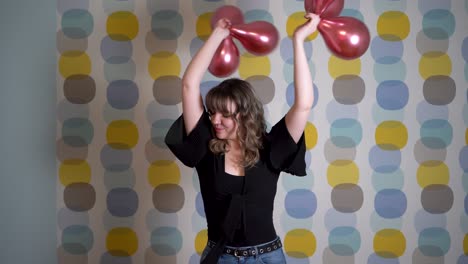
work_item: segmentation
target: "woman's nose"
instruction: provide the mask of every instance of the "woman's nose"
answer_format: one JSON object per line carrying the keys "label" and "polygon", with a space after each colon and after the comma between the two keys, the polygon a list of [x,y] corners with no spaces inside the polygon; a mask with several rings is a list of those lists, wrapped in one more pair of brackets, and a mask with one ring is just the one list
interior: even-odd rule
{"label": "woman's nose", "polygon": [[212,123],[217,124],[221,123],[220,122],[220,114],[218,113],[214,113],[213,115],[212,113],[211,119]]}

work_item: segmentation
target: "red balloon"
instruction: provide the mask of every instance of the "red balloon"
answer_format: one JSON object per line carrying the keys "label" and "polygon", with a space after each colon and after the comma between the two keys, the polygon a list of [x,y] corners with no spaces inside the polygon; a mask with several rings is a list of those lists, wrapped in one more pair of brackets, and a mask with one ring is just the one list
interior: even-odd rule
{"label": "red balloon", "polygon": [[237,68],[239,64],[239,52],[237,48],[232,39],[233,38],[229,36],[223,40],[223,41],[217,49],[211,61],[208,69],[210,73],[218,77],[224,77],[232,74]]}
{"label": "red balloon", "polygon": [[370,35],[368,29],[364,23],[359,20],[352,17],[334,17],[332,18],[322,19],[318,25],[318,29],[331,52],[342,59],[354,59],[361,56],[368,48],[370,40]]}
{"label": "red balloon", "polygon": [[277,30],[271,23],[264,21],[256,21],[246,24],[232,25],[230,32],[232,36],[239,40],[246,50],[255,55],[263,56],[269,53],[274,50],[278,43],[279,38],[279,34]]}
{"label": "red balloon", "polygon": [[304,3],[306,12],[309,13],[313,13],[318,15],[322,18],[327,18],[334,17],[338,16],[341,12],[344,6],[344,0],[305,0]]}
{"label": "red balloon", "polygon": [[212,28],[214,28],[218,20],[224,18],[228,19],[231,23],[233,25],[239,24],[243,24],[244,20],[242,11],[238,8],[234,6],[230,5],[226,5],[216,9],[211,19],[210,23]]}

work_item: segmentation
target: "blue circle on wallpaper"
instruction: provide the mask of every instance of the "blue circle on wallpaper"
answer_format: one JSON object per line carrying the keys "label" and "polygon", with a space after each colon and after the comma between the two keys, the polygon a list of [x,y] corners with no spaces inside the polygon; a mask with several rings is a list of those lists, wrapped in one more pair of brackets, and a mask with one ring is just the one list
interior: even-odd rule
{"label": "blue circle on wallpaper", "polygon": [[[447,227],[447,214],[435,214],[428,212],[427,211],[423,209],[419,209],[416,213],[414,217],[414,226],[417,233],[421,233],[424,230],[430,228],[438,227],[439,228],[443,228]],[[427,220],[430,219],[430,221]]]}
{"label": "blue circle on wallpaper", "polygon": [[61,13],[63,13],[69,10],[74,9],[85,9],[83,10],[89,9],[89,0],[78,0],[80,1],[72,0],[57,0],[56,5],[57,3],[57,10]]}
{"label": "blue circle on wallpaper", "polygon": [[450,10],[451,8],[451,2],[453,1],[441,0],[418,0],[418,8],[421,13],[421,14],[425,14],[430,11],[435,9],[446,10]]}
{"label": "blue circle on wallpaper", "polygon": [[393,64],[401,60],[403,54],[404,48],[402,41],[387,41],[377,36],[371,42],[370,48],[371,54],[373,58],[377,63],[382,64]]}
{"label": "blue circle on wallpaper", "polygon": [[216,86],[221,82],[219,81],[205,81],[200,84],[200,92],[202,96],[203,101],[205,101],[205,98],[207,94],[209,91],[210,90]]}
{"label": "blue circle on wallpaper", "polygon": [[[245,12],[244,15],[244,21],[245,23],[249,23],[255,21],[264,21],[274,24],[274,19],[271,13],[266,10],[254,9],[255,10],[250,10]],[[248,2],[251,3],[251,1]]]}
{"label": "blue circle on wallpaper", "polygon": [[94,135],[94,128],[90,120],[83,118],[71,118],[65,120],[62,125],[62,136],[64,143],[72,147],[83,147],[88,145],[92,142]]}
{"label": "blue circle on wallpaper", "polygon": [[388,110],[396,110],[404,108],[408,102],[409,98],[409,90],[407,86],[404,82],[397,80],[389,80],[380,83],[377,88],[376,98],[378,103],[381,108]]}
{"label": "blue circle on wallpaper", "polygon": [[168,148],[164,140],[168,130],[175,120],[171,119],[161,119],[156,121],[152,124],[151,131],[151,139],[154,144],[161,148],[167,149]]}
{"label": "blue circle on wallpaper", "polygon": [[[287,87],[286,90],[286,100],[289,107],[291,107],[294,103],[295,98],[294,91],[294,83],[290,83]],[[314,84],[313,83],[314,96],[313,101],[312,108],[314,108],[318,101],[319,95],[319,91],[316,85]]]}
{"label": "blue circle on wallpaper", "polygon": [[359,110],[356,104],[347,105],[339,103],[335,100],[332,100],[327,104],[326,109],[326,113],[327,119],[329,123],[333,123],[336,120],[345,118],[350,119],[358,119],[359,114]]}
{"label": "blue circle on wallpaper", "polygon": [[206,217],[204,209],[203,200],[201,193],[202,192],[198,192],[196,196],[195,203],[195,207],[198,214],[203,217]]}
{"label": "blue circle on wallpaper", "polygon": [[326,227],[329,232],[334,229],[341,226],[350,226],[355,227],[357,222],[357,215],[354,213],[345,213],[337,211],[335,208],[331,207],[326,212],[324,218],[324,223]]}
{"label": "blue circle on wallpaper", "polygon": [[162,40],[174,40],[178,38],[182,33],[184,26],[183,18],[177,11],[171,10],[163,10],[156,12],[152,15],[151,24],[152,31],[156,37]]}
{"label": "blue circle on wallpaper", "polygon": [[447,105],[433,105],[424,100],[420,102],[417,106],[416,111],[416,118],[420,124],[422,124],[427,121],[430,120],[435,119],[439,119],[448,120],[449,114],[449,110]]}
{"label": "blue circle on wallpaper", "polygon": [[361,244],[361,239],[359,231],[353,227],[347,226],[343,226],[341,227],[337,227],[330,231],[328,241],[330,250],[337,255],[342,256],[351,256],[355,254],[359,251]]}
{"label": "blue circle on wallpaper", "polygon": [[464,172],[468,172],[468,146],[464,145],[466,146],[463,146],[461,150],[460,149],[459,160],[460,166]]}
{"label": "blue circle on wallpaper", "polygon": [[107,98],[109,105],[116,109],[123,110],[130,109],[134,107],[138,103],[139,95],[139,91],[136,83],[130,80],[118,80],[110,83],[107,89]]}
{"label": "blue circle on wallpaper", "polygon": [[405,62],[401,60],[398,61],[392,64],[374,64],[374,70],[373,72],[374,78],[378,83],[388,80],[400,80],[402,81],[406,79],[407,75],[407,67]]}
{"label": "blue circle on wallpaper", "polygon": [[287,193],[285,199],[285,209],[288,214],[292,217],[300,219],[311,217],[315,212],[317,208],[317,200],[315,194],[309,190],[305,189],[296,189]]}
{"label": "blue circle on wallpaper", "polygon": [[364,17],[360,11],[356,9],[343,9],[340,14],[340,16],[344,16],[351,17],[355,18],[363,22],[365,22],[364,19]]}
{"label": "blue circle on wallpaper", "polygon": [[464,201],[464,205],[465,213],[466,214],[468,215],[468,193],[465,197]]}
{"label": "blue circle on wallpaper", "polygon": [[62,231],[61,243],[64,250],[71,254],[76,255],[84,255],[88,253],[92,249],[94,242],[94,238],[92,230],[87,226],[77,225],[69,226]]}
{"label": "blue circle on wallpaper", "polygon": [[398,264],[400,263],[398,258],[385,258],[380,256],[375,253],[372,253],[368,258],[367,264]]}
{"label": "blue circle on wallpaper", "polygon": [[451,144],[453,135],[453,130],[451,124],[447,120],[439,119],[432,119],[424,122],[421,126],[420,131],[421,141],[425,146],[429,148],[436,149],[447,148]]}
{"label": "blue circle on wallpaper", "polygon": [[468,37],[466,37],[462,42],[461,51],[463,59],[464,57],[465,62],[468,62]]}
{"label": "blue circle on wallpaper", "polygon": [[331,125],[330,130],[330,137],[332,142],[337,146],[341,148],[346,148],[355,147],[361,142],[362,136],[362,127],[358,120],[354,119],[342,118],[344,119],[339,119],[334,121]]}
{"label": "blue circle on wallpaper", "polygon": [[[283,60],[284,61],[288,64],[293,65],[294,60],[293,57],[293,44],[292,40],[288,37],[284,37],[280,42],[279,48],[280,50],[280,55]],[[311,41],[307,41],[309,42],[304,42],[304,48],[306,55],[307,60],[310,61],[313,51],[313,45]]]}
{"label": "blue circle on wallpaper", "polygon": [[407,208],[407,200],[406,196],[402,191],[395,189],[386,189],[379,191],[376,195],[374,199],[374,206],[375,210],[381,217],[386,218],[391,218],[389,219],[401,217],[405,212]]}
{"label": "blue circle on wallpaper", "polygon": [[456,264],[464,264],[468,263],[468,255],[462,254],[458,259],[458,260]]}
{"label": "blue circle on wallpaper", "polygon": [[72,39],[79,39],[86,38],[91,35],[93,31],[94,23],[93,16],[87,10],[79,9],[73,9],[67,11],[63,14],[61,18],[61,22],[62,32],[68,37]]}
{"label": "blue circle on wallpaper", "polygon": [[379,15],[383,13],[391,10],[392,11],[399,11],[404,13],[406,11],[407,5],[407,1],[405,0],[373,0],[373,4],[375,11],[375,13]]}
{"label": "blue circle on wallpaper", "polygon": [[129,188],[116,188],[111,190],[107,195],[107,208],[110,213],[114,216],[121,217],[127,217],[132,216],[137,212],[139,202],[137,193],[133,189]]}
{"label": "blue circle on wallpaper", "polygon": [[400,168],[390,173],[381,173],[374,171],[371,176],[372,182],[372,184],[376,192],[386,189],[397,189],[399,190],[403,188],[405,179],[404,176],[403,172]]}
{"label": "blue circle on wallpaper", "polygon": [[101,42],[100,49],[103,59],[107,62],[111,64],[118,64],[128,62],[132,56],[133,50],[132,41],[116,41],[112,39],[108,36],[105,36]]}
{"label": "blue circle on wallpaper", "polygon": [[436,40],[443,40],[447,39],[452,36],[455,30],[455,24],[456,24],[454,15],[448,10],[440,9],[433,9],[424,14],[422,24],[423,31],[427,37]]}
{"label": "blue circle on wallpaper", "polygon": [[183,238],[181,232],[177,228],[173,227],[160,227],[151,232],[151,246],[154,252],[161,256],[170,256],[175,255],[181,250],[182,246]]}
{"label": "blue circle on wallpaper", "polygon": [[438,257],[443,256],[449,251],[451,243],[450,235],[446,229],[440,228],[427,228],[422,231],[419,235],[418,246],[420,250],[424,255],[434,257]]}
{"label": "blue circle on wallpaper", "polygon": [[385,150],[380,148],[380,147],[376,145],[371,148],[369,155],[369,161],[371,168],[375,171],[382,173],[388,173],[396,171],[400,167],[401,161],[401,152],[398,150]]}
{"label": "blue circle on wallpaper", "polygon": [[99,264],[132,264],[132,257],[130,256],[115,256],[110,254],[112,253],[108,252],[106,252],[101,255],[101,256]]}
{"label": "blue circle on wallpaper", "polygon": [[105,145],[101,150],[100,157],[102,166],[107,170],[117,172],[117,171],[121,172],[126,171],[130,168],[133,160],[133,154],[132,150],[128,149],[115,149],[109,146],[110,145]]}

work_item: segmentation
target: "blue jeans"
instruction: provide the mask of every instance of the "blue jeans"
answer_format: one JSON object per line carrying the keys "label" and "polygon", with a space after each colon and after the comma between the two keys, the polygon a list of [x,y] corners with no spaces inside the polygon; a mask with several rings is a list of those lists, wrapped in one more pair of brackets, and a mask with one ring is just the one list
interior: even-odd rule
{"label": "blue jeans", "polygon": [[[285,256],[281,247],[277,249],[267,253],[262,254],[258,254],[258,253],[254,256],[243,257],[241,256],[237,257],[229,254],[222,254],[218,260],[218,264],[277,264],[285,264],[286,262]],[[201,262],[207,255],[211,249],[210,247],[206,246],[201,256]],[[234,249],[244,249],[250,247],[241,247],[237,248],[227,247]],[[253,247],[258,247],[269,243],[269,242],[262,244],[260,244]]]}

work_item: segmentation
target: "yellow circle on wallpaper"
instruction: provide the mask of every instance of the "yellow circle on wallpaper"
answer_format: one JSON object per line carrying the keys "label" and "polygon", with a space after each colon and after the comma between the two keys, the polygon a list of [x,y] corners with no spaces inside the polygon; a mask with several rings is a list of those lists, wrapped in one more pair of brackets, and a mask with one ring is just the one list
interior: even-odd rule
{"label": "yellow circle on wallpaper", "polygon": [[179,58],[176,54],[171,52],[164,51],[162,52],[158,52],[152,55],[149,60],[148,67],[148,71],[153,79],[155,80],[161,77],[166,76],[179,76],[181,69],[181,63]]}
{"label": "yellow circle on wallpaper", "polygon": [[180,171],[178,165],[174,161],[166,160],[158,160],[153,162],[148,169],[148,180],[152,187],[156,187],[162,184],[179,184],[180,180]]}
{"label": "yellow circle on wallpaper", "polygon": [[132,229],[124,227],[119,227],[111,230],[108,232],[106,240],[106,248],[109,253],[114,256],[118,256],[123,257],[130,256],[134,255],[138,248],[138,238],[136,233]]}
{"label": "yellow circle on wallpaper", "polygon": [[306,229],[295,229],[290,231],[285,235],[284,244],[284,249],[287,254],[292,257],[297,258],[307,258],[311,256],[315,253],[316,249],[316,239],[313,233]]}
{"label": "yellow circle on wallpaper", "polygon": [[108,17],[106,27],[107,33],[111,39],[118,41],[126,41],[133,40],[137,36],[139,29],[139,25],[138,18],[133,13],[126,11],[119,11],[113,13]]}

